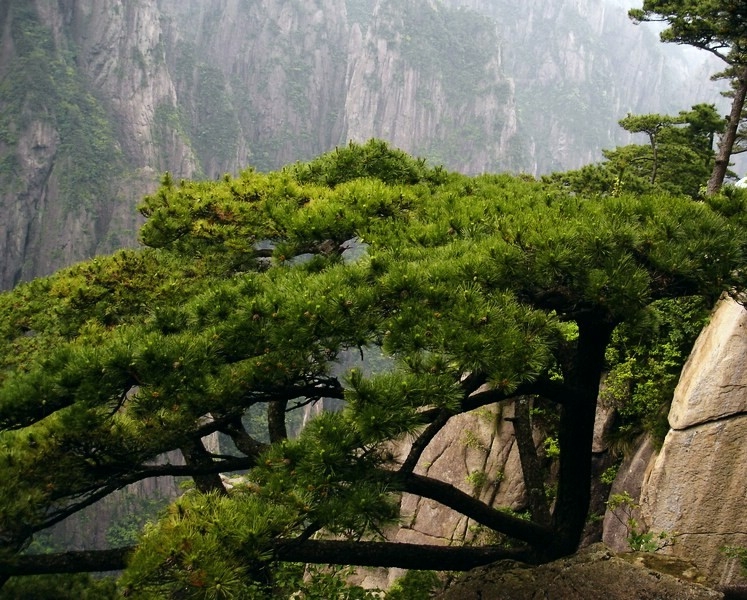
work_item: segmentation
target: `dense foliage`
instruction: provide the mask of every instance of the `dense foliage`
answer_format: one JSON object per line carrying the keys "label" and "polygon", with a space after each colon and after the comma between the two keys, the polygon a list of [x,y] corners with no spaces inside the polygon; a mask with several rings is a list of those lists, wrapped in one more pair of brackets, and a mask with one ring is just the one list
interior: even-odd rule
{"label": "dense foliage", "polygon": [[732,99],[731,111],[726,119],[724,132],[719,141],[719,146],[707,187],[708,194],[714,194],[720,190],[725,178],[732,153],[745,150],[739,147],[738,141],[743,135],[739,126],[745,120],[744,107],[747,91],[747,18],[744,1],[738,0],[644,0],[641,8],[629,10],[629,16],[635,21],[650,21],[667,23],[660,35],[662,41],[688,45],[710,52],[725,62],[727,68],[713,77],[729,79],[732,90],[729,94]]}
{"label": "dense foliage", "polygon": [[662,192],[699,198],[705,194],[705,183],[712,171],[715,161],[714,138],[724,130],[724,122],[713,105],[699,104],[675,116],[658,114],[636,115],[629,114],[618,122],[622,127],[631,133],[647,136],[644,144],[632,144],[602,151],[606,161],[597,164],[587,165],[578,170],[552,174],[543,178],[546,182],[554,182],[576,192],[618,194],[624,192],[641,194],[646,193]]}
{"label": "dense foliage", "polygon": [[[196,485],[143,533],[121,583],[132,597],[266,597],[284,585],[278,561],[459,569],[509,555],[540,561],[576,550],[589,506],[591,439],[599,384],[615,329],[644,321],[656,301],[694,297],[711,304],[723,291],[741,291],[747,238],[739,223],[745,202],[739,194],[705,203],[667,194],[603,196],[582,195],[506,175],[463,176],[429,166],[377,141],[337,149],[314,161],[264,175],[250,170],[217,182],[173,181],[170,177],[142,204],[144,249],[101,257],[0,295],[0,539],[5,549],[2,574],[120,568],[125,553],[61,557],[52,569],[42,556],[13,557],[32,535],[128,483],[164,474],[191,475]],[[530,521],[486,505],[447,482],[419,475],[414,467],[431,439],[455,414],[528,395],[540,399],[556,413],[560,477],[553,506],[533,507]],[[370,541],[398,517],[397,491],[432,498],[511,538],[510,547],[434,548]],[[344,399],[344,410],[317,416],[294,440],[286,436],[286,416],[300,405],[323,397]],[[338,365],[352,353],[373,354],[389,355],[389,369],[374,375],[355,369],[340,375]],[[268,444],[252,435],[241,419],[256,406],[267,406]],[[230,453],[210,454],[201,439],[214,432],[224,433],[235,445]],[[168,450],[182,450],[186,465],[155,463]],[[397,461],[389,442],[410,439],[409,455]],[[228,486],[219,474],[238,470],[246,475]]]}

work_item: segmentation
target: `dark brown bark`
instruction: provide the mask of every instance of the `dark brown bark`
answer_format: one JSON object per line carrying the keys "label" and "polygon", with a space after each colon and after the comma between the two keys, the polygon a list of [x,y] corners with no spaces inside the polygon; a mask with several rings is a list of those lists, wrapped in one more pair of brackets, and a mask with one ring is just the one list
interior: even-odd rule
{"label": "dark brown bark", "polygon": [[406,459],[403,463],[398,472],[403,475],[408,475],[412,473],[417,465],[417,463],[430,442],[445,425],[453,414],[452,412],[442,409],[436,417],[418,436],[413,443]]}
{"label": "dark brown bark", "polygon": [[386,542],[356,542],[329,540],[308,540],[297,546],[290,544],[276,548],[276,555],[281,561],[326,564],[349,565],[373,567],[397,567],[407,569],[464,571],[502,559],[529,560],[527,553],[519,550],[493,546],[440,546]]}
{"label": "dark brown bark", "polygon": [[530,399],[526,397],[520,397],[514,403],[514,418],[510,419],[513,424],[523,475],[532,520],[543,525],[549,525],[551,521],[551,516],[545,490],[543,471],[534,441],[530,413]]}
{"label": "dark brown bark", "polygon": [[274,443],[288,438],[286,424],[286,411],[289,400],[283,399],[270,401],[267,408],[269,440]]}
{"label": "dark brown bark", "polygon": [[548,559],[571,554],[577,550],[584,528],[589,509],[591,494],[592,445],[598,392],[604,365],[604,353],[613,328],[602,319],[590,319],[579,323],[579,334],[574,372],[569,374],[577,391],[574,399],[562,405],[559,429],[559,444],[560,448],[558,490],[553,517],[555,535]]}
{"label": "dark brown bark", "polygon": [[714,588],[724,594],[724,600],[747,600],[747,585],[720,585]]}
{"label": "dark brown bark", "polygon": [[421,475],[412,474],[401,478],[394,473],[384,474],[388,478],[393,489],[417,495],[434,500],[466,516],[480,524],[537,548],[544,548],[553,542],[555,535],[551,528],[515,517],[505,512],[495,509],[476,499],[448,483]]}
{"label": "dark brown bark", "polygon": [[127,547],[105,550],[83,551],[74,551],[55,554],[19,555],[10,560],[0,560],[0,576],[19,576],[70,573],[95,572],[117,571],[125,568],[127,556],[133,551],[135,547]]}
{"label": "dark brown bark", "polygon": [[[370,542],[331,540],[276,541],[274,555],[278,561],[379,567],[399,567],[408,569],[464,571],[502,559],[528,560],[526,553],[518,550],[492,546],[478,547],[452,546],[439,546],[386,542]],[[67,573],[115,571],[125,569],[127,557],[134,551],[136,547],[125,547],[110,550],[78,551],[55,554],[19,555],[10,560],[0,562],[0,577]]]}
{"label": "dark brown bark", "polygon": [[652,187],[655,183],[658,171],[658,154],[657,133],[655,132],[650,134],[650,143],[652,150],[652,156],[653,160],[652,171],[650,179]]}
{"label": "dark brown bark", "polygon": [[747,94],[747,65],[738,75],[738,85],[735,91],[725,132],[721,139],[713,170],[707,186],[707,195],[713,195],[718,193],[722,186],[728,169],[730,159],[737,135]]}
{"label": "dark brown bark", "polygon": [[240,417],[237,417],[227,423],[220,431],[230,437],[237,449],[248,457],[256,459],[262,451],[266,449],[267,445],[259,442],[250,436],[244,427]]}

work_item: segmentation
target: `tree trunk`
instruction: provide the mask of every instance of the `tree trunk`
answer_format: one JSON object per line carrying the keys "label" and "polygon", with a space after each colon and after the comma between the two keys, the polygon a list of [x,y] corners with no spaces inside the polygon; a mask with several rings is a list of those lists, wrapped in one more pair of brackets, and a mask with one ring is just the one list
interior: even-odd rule
{"label": "tree trunk", "polygon": [[549,559],[571,554],[577,550],[585,526],[591,498],[592,446],[597,399],[604,362],[604,355],[613,327],[597,320],[591,319],[587,322],[580,321],[575,371],[570,376],[577,395],[562,406],[559,429],[560,464],[557,496],[553,518],[554,529],[557,533]]}
{"label": "tree trunk", "polygon": [[653,158],[652,170],[650,180],[650,184],[653,186],[656,180],[658,169],[658,152],[657,137],[656,133],[652,133],[654,134],[650,134],[650,142],[652,150],[652,160]]}
{"label": "tree trunk", "polygon": [[[180,449],[187,465],[199,467],[212,465],[213,461],[200,440],[186,442]],[[223,484],[219,473],[205,473],[207,474],[193,475],[193,479],[196,487],[200,492],[205,493],[216,491],[221,494],[226,494],[226,490]]]}
{"label": "tree trunk", "polygon": [[740,73],[738,77],[738,86],[735,92],[728,121],[726,130],[719,144],[719,148],[712,173],[708,182],[707,191],[707,195],[714,195],[720,191],[727,172],[732,151],[735,143],[745,101],[747,94],[747,66]]}
{"label": "tree trunk", "polygon": [[288,438],[286,423],[286,411],[288,403],[288,399],[270,400],[267,408],[268,426],[269,438],[272,443],[278,442]]}

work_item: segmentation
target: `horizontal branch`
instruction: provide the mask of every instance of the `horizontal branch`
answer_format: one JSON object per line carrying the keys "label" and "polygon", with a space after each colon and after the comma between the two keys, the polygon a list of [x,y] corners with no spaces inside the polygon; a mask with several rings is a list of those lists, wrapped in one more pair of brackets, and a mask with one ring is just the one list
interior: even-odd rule
{"label": "horizontal branch", "polygon": [[[301,541],[293,540],[279,540],[274,543],[274,558],[281,562],[294,562],[375,567],[395,567],[407,569],[464,571],[502,559],[527,560],[527,554],[519,550],[493,546],[440,546],[408,543],[305,539]],[[105,550],[75,551],[52,554],[19,555],[10,560],[0,560],[0,575],[11,576],[116,571],[125,569],[128,556],[137,549],[133,546]]]}
{"label": "horizontal branch", "polygon": [[535,381],[521,384],[516,389],[509,393],[499,390],[490,388],[473,393],[462,401],[462,411],[469,411],[497,402],[514,399],[524,396],[539,396],[547,400],[561,404],[574,396],[575,392],[573,388],[561,382],[542,379]]}
{"label": "horizontal branch", "polygon": [[33,528],[33,532],[44,530],[60,522],[83,509],[94,504],[115,491],[133,483],[156,477],[172,476],[177,477],[181,476],[188,477],[235,471],[248,470],[256,465],[256,457],[238,457],[202,465],[174,465],[170,464],[146,466],[137,471],[124,474],[118,477],[96,489],[92,489],[81,499],[56,510],[50,511],[46,518]]}
{"label": "horizontal branch", "polygon": [[300,544],[277,545],[275,554],[279,560],[286,562],[345,565],[423,570],[439,570],[464,571],[503,559],[527,560],[527,553],[520,550],[494,546],[442,546],[389,542],[345,541],[330,540],[307,540]]}
{"label": "horizontal branch", "polygon": [[11,576],[19,576],[114,571],[125,569],[127,556],[136,548],[132,546],[105,550],[75,551],[51,554],[39,554],[19,555],[7,560],[0,560],[0,575]]}

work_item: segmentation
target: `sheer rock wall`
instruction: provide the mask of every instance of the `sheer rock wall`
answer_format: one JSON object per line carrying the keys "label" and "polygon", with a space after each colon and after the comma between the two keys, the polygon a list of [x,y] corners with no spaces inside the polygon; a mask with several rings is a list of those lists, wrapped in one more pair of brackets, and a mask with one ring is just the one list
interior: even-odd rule
{"label": "sheer rock wall", "polygon": [[665,57],[652,32],[630,25],[621,8],[602,3],[533,0],[527,4],[481,0],[451,0],[440,5],[426,0],[310,0],[289,3],[275,0],[64,0],[8,0],[0,4],[0,240],[0,290],[93,255],[136,243],[138,220],[135,206],[143,195],[154,190],[161,173],[168,170],[176,178],[215,178],[251,165],[263,170],[310,158],[352,139],[384,138],[407,151],[464,172],[520,171],[535,174],[576,167],[600,157],[599,151],[618,142],[616,121],[628,111],[662,111],[661,98],[677,98],[675,111],[712,97],[695,94],[685,82],[707,80]]}
{"label": "sheer rock wall", "polygon": [[[747,309],[731,300],[721,300],[709,324],[700,335],[684,368],[675,393],[669,416],[670,430],[659,452],[652,452],[647,443],[639,451],[636,468],[623,470],[615,487],[636,497],[641,505],[640,518],[644,527],[656,532],[664,531],[677,534],[676,543],[662,552],[692,560],[713,582],[725,585],[746,582],[736,560],[727,558],[722,551],[723,546],[747,546],[747,514],[744,509],[745,489],[747,485],[747,446],[744,442],[747,425]],[[625,548],[625,527],[609,513],[606,517],[604,540],[614,547]]]}

